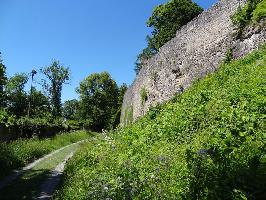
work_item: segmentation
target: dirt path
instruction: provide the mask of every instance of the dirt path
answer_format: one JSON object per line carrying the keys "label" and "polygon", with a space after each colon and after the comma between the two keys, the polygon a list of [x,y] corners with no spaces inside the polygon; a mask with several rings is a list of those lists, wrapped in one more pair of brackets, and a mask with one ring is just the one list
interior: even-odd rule
{"label": "dirt path", "polygon": [[52,172],[49,177],[41,186],[40,193],[36,199],[40,199],[44,200],[51,199],[59,183],[67,161],[73,156],[75,152],[74,151],[69,154],[68,154],[64,160],[64,161],[57,165],[55,169]]}
{"label": "dirt path", "polygon": [[43,157],[28,165],[21,170],[16,171],[14,174],[6,178],[4,181],[0,182],[0,199],[6,199],[10,200],[15,199],[50,199],[52,196],[59,182],[63,172],[66,163],[74,154],[80,147],[81,143],[83,143],[87,140],[84,140],[79,142],[68,145],[53,152]]}

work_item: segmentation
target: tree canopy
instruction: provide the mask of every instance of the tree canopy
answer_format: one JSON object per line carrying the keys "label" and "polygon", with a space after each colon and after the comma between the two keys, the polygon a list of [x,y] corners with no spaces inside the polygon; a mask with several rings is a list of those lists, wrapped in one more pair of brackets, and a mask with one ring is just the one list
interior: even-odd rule
{"label": "tree canopy", "polygon": [[82,119],[86,119],[86,121],[88,128],[99,131],[103,129],[107,129],[112,128],[113,124],[113,117],[116,112],[118,104],[118,98],[119,90],[117,85],[115,81],[111,78],[110,74],[106,72],[96,73],[92,74],[82,81],[77,91],[80,95],[80,114]]}
{"label": "tree canopy", "polygon": [[0,108],[3,108],[5,100],[4,87],[6,85],[7,81],[6,72],[6,68],[1,58],[1,51],[0,54]]}
{"label": "tree canopy", "polygon": [[44,82],[44,86],[45,88],[48,92],[50,96],[51,103],[52,109],[52,113],[54,117],[63,115],[62,114],[62,108],[61,97],[63,84],[67,84],[70,79],[70,72],[69,68],[63,67],[65,66],[60,65],[59,61],[54,61],[51,66],[46,67],[40,70],[47,77],[50,82],[51,83]]}
{"label": "tree canopy", "polygon": [[63,107],[63,116],[65,119],[72,120],[76,120],[78,118],[77,114],[78,116],[79,101],[75,99],[71,100],[69,100],[64,102]]}
{"label": "tree canopy", "polygon": [[147,26],[153,28],[151,36],[147,36],[147,47],[138,55],[135,68],[136,74],[140,70],[144,62],[152,56],[157,53],[162,46],[176,36],[176,31],[200,14],[204,10],[198,5],[190,0],[171,0],[164,4],[158,5],[160,6],[155,7],[151,16],[147,22]]}
{"label": "tree canopy", "polygon": [[8,111],[18,117],[25,115],[27,108],[28,103],[27,94],[24,90],[25,86],[28,81],[28,77],[27,74],[23,73],[18,73],[8,79],[6,86],[7,106]]}

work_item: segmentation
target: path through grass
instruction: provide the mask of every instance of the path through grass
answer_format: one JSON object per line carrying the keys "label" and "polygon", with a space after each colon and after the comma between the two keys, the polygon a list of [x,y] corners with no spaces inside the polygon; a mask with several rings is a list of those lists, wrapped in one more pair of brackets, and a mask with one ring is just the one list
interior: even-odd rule
{"label": "path through grass", "polygon": [[39,191],[42,184],[49,176],[52,170],[65,159],[65,157],[78,149],[79,149],[82,144],[83,143],[79,143],[71,145],[40,162],[35,166],[31,169],[29,170],[16,181],[4,188],[0,191],[0,195],[1,199],[5,200],[9,200],[32,199],[37,195],[38,195],[40,191]]}

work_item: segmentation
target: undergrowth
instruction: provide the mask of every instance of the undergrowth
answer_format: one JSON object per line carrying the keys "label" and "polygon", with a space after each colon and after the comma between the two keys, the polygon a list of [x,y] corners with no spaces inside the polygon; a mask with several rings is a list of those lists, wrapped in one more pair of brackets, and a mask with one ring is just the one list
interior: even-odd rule
{"label": "undergrowth", "polygon": [[77,131],[77,132],[61,134],[49,139],[43,139],[41,140],[36,138],[34,139],[22,139],[18,140],[8,143],[0,143],[0,179],[9,174],[13,169],[17,169],[24,166],[28,163],[49,153],[59,148],[78,141],[88,138],[91,135],[83,131]]}
{"label": "undergrowth", "polygon": [[266,45],[260,51],[252,53],[243,59],[222,65],[218,71],[197,82],[189,89],[169,102],[152,109],[146,115],[131,126],[109,133],[105,133],[89,143],[75,155],[73,159],[68,163],[62,186],[54,199],[187,199],[206,199],[211,200],[224,199],[265,199],[266,167],[265,147],[266,113]]}

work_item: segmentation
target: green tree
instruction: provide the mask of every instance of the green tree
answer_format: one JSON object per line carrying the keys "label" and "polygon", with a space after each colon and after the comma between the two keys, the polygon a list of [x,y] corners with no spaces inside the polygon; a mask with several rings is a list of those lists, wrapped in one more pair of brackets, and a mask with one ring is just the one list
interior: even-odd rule
{"label": "green tree", "polygon": [[44,82],[44,88],[48,91],[50,98],[52,110],[52,113],[54,117],[61,117],[62,115],[62,108],[61,97],[63,84],[67,84],[70,79],[70,72],[69,68],[67,68],[61,65],[58,61],[54,61],[51,66],[46,67],[42,69],[41,70],[41,71],[47,78],[50,82],[51,83]]}
{"label": "green tree", "polygon": [[[246,26],[246,25],[250,23],[251,19],[255,16],[252,15],[254,14],[253,12],[258,8],[257,12],[260,8],[257,7],[259,6],[261,2],[263,6],[262,7],[264,8],[265,6],[265,2],[262,1],[264,0],[247,0],[246,4],[242,7],[240,5],[237,11],[231,18],[233,23],[237,26],[238,26],[239,30],[239,34],[241,35],[243,30]],[[261,11],[264,10],[263,8]]]}
{"label": "green tree", "polygon": [[135,63],[135,69],[134,69],[137,75],[138,73],[147,60],[157,53],[157,51],[152,41],[152,39],[149,35],[148,37],[147,35],[146,40],[148,47],[147,47],[144,49],[142,51],[137,57],[137,59]]}
{"label": "green tree", "polygon": [[123,102],[124,96],[128,88],[128,87],[124,82],[119,88],[118,104],[120,106],[122,106]]}
{"label": "green tree", "polygon": [[147,47],[141,52],[137,58],[135,70],[137,74],[142,67],[142,62],[149,58],[158,52],[160,47],[161,47],[170,40],[175,37],[176,33],[179,29],[201,13],[203,9],[195,3],[190,0],[171,0],[164,4],[158,6],[154,9],[151,17],[147,20],[147,25],[153,29],[151,36],[147,36]]}
{"label": "green tree", "polygon": [[3,108],[5,104],[5,97],[4,88],[7,82],[6,72],[6,68],[1,58],[1,51],[0,54],[0,108]]}
{"label": "green tree", "polygon": [[154,46],[157,51],[168,41],[175,37],[176,31],[186,24],[201,13],[203,9],[195,3],[190,0],[172,0],[164,4],[162,4],[156,7],[153,12],[152,15],[147,22],[148,27],[153,28],[152,36],[150,41]]}
{"label": "green tree", "polygon": [[28,77],[27,74],[23,73],[18,73],[13,76],[14,77],[9,78],[6,85],[7,103],[7,107],[10,114],[13,114],[19,117],[26,115],[27,106],[28,104],[27,95],[25,91],[24,90],[25,86],[28,81]]}
{"label": "green tree", "polygon": [[31,92],[31,116],[38,117],[36,116],[41,117],[46,116],[47,112],[49,112],[50,108],[49,99],[40,91],[39,91],[34,87],[32,87]]}
{"label": "green tree", "polygon": [[113,128],[114,118],[117,111],[118,102],[118,96],[119,92],[118,87],[115,81],[111,78],[110,74],[106,72],[96,73],[92,74],[82,81],[77,91],[80,95],[80,108],[79,112],[82,119],[86,119],[86,125],[91,129],[96,131],[100,131],[103,129],[108,129]]}
{"label": "green tree", "polygon": [[71,100],[69,100],[64,103],[63,106],[63,117],[68,120],[74,120],[78,118],[77,114],[78,112],[79,105],[79,101],[75,99]]}

